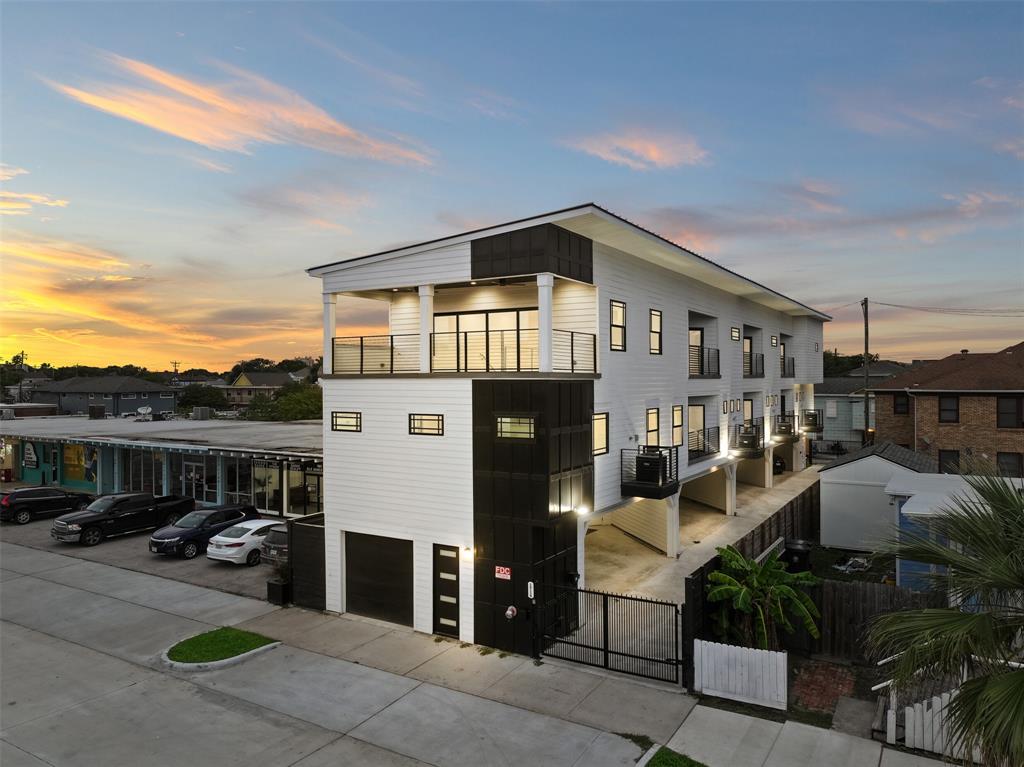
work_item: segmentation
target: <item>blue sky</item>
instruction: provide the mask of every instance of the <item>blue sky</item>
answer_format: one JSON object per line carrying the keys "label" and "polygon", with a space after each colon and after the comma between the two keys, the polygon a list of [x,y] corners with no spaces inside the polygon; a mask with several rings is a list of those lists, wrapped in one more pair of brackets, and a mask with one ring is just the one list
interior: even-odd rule
{"label": "blue sky", "polygon": [[[4,164],[0,357],[24,348],[35,361],[136,362],[162,368],[172,359],[219,368],[251,355],[278,357],[317,351],[319,326],[318,284],[301,271],[311,265],[591,200],[813,306],[837,310],[825,342],[851,354],[860,346],[859,297],[897,304],[1019,309],[1024,285],[1024,4],[242,4],[7,3],[3,5],[0,152]],[[997,348],[1021,339],[1020,319],[935,315],[878,306],[873,323],[874,350],[900,359]],[[372,326],[378,318],[356,314],[346,318],[355,328]]]}

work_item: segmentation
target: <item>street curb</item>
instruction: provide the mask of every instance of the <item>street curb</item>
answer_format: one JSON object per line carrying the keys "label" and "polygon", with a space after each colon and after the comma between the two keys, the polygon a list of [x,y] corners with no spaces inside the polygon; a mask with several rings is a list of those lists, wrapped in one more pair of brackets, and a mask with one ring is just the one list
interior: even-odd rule
{"label": "street curb", "polygon": [[636,767],[643,767],[648,764],[662,747],[660,744],[655,743],[639,760],[636,764]]}
{"label": "street curb", "polygon": [[167,650],[160,655],[161,661],[172,670],[183,671],[207,671],[219,669],[235,665],[264,652],[274,649],[282,645],[279,640],[236,656],[216,661],[197,663],[176,662],[169,659]]}

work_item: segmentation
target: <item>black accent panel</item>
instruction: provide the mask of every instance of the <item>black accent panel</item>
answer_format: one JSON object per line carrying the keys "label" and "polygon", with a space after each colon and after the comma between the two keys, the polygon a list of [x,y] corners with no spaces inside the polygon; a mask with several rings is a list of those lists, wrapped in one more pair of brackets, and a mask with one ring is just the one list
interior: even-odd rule
{"label": "black accent panel", "polygon": [[[514,380],[474,380],[473,385],[473,475],[475,568],[474,587],[474,638],[477,643],[520,653],[533,654],[533,606],[527,596],[527,582],[574,585],[577,566],[577,508],[594,509],[592,438],[593,381]],[[530,440],[500,440],[496,438],[496,415],[521,414],[535,417],[535,437]],[[504,614],[509,605],[517,607],[518,615],[510,621]],[[509,579],[495,577],[497,568],[508,568]]]}
{"label": "black accent panel", "polygon": [[483,279],[549,272],[564,277],[588,283],[593,282],[593,241],[552,224],[540,225],[473,240],[471,244],[471,274],[473,279]]}
{"label": "black accent panel", "polygon": [[346,601],[345,610],[349,612],[409,626],[413,624],[413,541],[349,532],[345,532]]}
{"label": "black accent panel", "polygon": [[324,514],[320,513],[287,522],[289,539],[288,549],[293,591],[293,603],[298,606],[321,610],[325,610],[326,602],[325,539]]}

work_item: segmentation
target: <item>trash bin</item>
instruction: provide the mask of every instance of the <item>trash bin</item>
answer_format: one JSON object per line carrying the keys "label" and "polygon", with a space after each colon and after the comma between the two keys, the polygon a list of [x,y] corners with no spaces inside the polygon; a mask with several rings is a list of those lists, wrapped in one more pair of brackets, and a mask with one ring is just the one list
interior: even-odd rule
{"label": "trash bin", "polygon": [[787,570],[791,572],[802,572],[810,570],[810,555],[813,544],[811,541],[797,539],[795,540],[787,540],[784,552],[781,558],[787,565]]}
{"label": "trash bin", "polygon": [[777,455],[773,457],[773,475],[779,475],[785,472],[786,468],[785,460]]}

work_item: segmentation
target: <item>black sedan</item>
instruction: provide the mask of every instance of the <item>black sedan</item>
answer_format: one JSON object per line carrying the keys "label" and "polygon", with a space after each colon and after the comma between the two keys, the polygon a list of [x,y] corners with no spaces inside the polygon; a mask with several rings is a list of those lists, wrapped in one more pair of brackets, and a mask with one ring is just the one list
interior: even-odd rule
{"label": "black sedan", "polygon": [[252,505],[223,505],[194,511],[177,520],[175,524],[158,529],[150,538],[149,549],[154,553],[178,555],[186,559],[192,559],[204,551],[210,539],[233,525],[246,520],[260,519],[260,515]]}
{"label": "black sedan", "polygon": [[68,492],[55,488],[18,488],[0,498],[0,520],[26,524],[34,519],[59,516],[85,507],[93,500],[93,496],[83,493]]}

